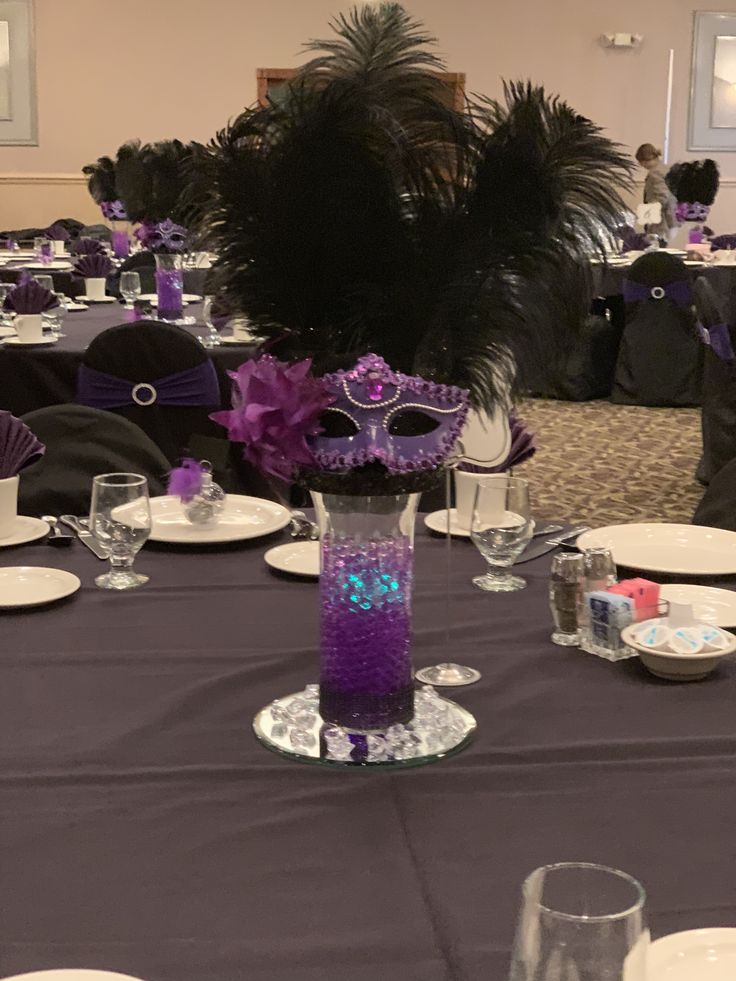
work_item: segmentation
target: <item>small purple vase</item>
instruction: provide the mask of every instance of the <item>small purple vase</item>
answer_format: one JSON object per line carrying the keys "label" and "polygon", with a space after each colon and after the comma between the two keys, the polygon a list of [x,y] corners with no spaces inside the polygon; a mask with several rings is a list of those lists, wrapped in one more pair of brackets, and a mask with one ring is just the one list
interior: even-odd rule
{"label": "small purple vase", "polygon": [[176,322],[183,318],[183,279],[182,258],[180,254],[166,253],[160,253],[155,255],[156,263],[155,279],[156,283],[158,308],[157,317],[161,321]]}
{"label": "small purple vase", "polygon": [[123,259],[129,256],[130,252],[129,223],[122,221],[111,221],[111,243],[114,256],[119,259]]}
{"label": "small purple vase", "polygon": [[419,494],[362,497],[312,493],[321,531],[320,618],[320,714],[325,722],[359,731],[377,730],[412,720],[414,709],[414,690],[411,652],[414,525]]}

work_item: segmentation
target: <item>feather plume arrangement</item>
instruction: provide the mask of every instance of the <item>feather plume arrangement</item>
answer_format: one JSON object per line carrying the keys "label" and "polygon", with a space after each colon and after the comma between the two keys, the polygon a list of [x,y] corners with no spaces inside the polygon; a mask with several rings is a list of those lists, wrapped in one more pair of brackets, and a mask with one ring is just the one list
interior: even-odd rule
{"label": "feather plume arrangement", "polygon": [[515,360],[517,388],[523,384],[525,364],[549,360],[586,314],[587,293],[583,259],[592,251],[603,252],[625,209],[619,193],[629,182],[631,167],[622,151],[591,122],[531,82],[508,83],[502,101],[477,99],[458,111],[441,76],[444,64],[430,48],[434,42],[398,3],[358,7],[332,21],[333,37],[306,46],[318,54],[297,73],[283,99],[244,112],[195,155],[189,195],[200,231],[219,255],[213,273],[215,283],[249,320],[253,331],[281,359],[313,358],[317,373],[347,366],[370,350],[378,353],[396,370],[469,389],[474,406],[490,410],[503,394],[494,365]]}
{"label": "feather plume arrangement", "polygon": [[665,179],[667,184],[679,203],[698,203],[708,206],[712,205],[714,201],[719,188],[719,168],[713,159],[703,159],[703,160],[675,163],[668,172]]}
{"label": "feather plume arrangement", "polygon": [[108,156],[101,156],[95,163],[86,165],[82,168],[82,172],[88,177],[88,189],[91,196],[96,203],[100,205],[104,203],[116,200],[118,196],[116,185],[115,165],[113,160]]}
{"label": "feather plume arrangement", "polygon": [[183,192],[187,182],[187,163],[193,152],[192,148],[177,140],[168,140],[149,144],[132,141],[122,145],[118,150],[115,165],[117,195],[123,203],[129,219],[134,222],[157,223],[169,219],[178,224],[186,225],[186,212],[183,206]]}

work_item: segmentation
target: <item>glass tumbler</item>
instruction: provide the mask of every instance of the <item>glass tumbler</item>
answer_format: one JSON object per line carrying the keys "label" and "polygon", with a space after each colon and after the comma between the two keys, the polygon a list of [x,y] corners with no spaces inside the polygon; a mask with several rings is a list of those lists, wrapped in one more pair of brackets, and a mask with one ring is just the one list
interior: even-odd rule
{"label": "glass tumbler", "polygon": [[472,540],[488,564],[488,573],[473,579],[473,583],[477,588],[493,592],[509,592],[525,588],[527,582],[522,578],[511,574],[510,569],[523,551],[532,536],[533,524],[531,517],[527,480],[500,473],[481,478],[476,489],[470,528]]}

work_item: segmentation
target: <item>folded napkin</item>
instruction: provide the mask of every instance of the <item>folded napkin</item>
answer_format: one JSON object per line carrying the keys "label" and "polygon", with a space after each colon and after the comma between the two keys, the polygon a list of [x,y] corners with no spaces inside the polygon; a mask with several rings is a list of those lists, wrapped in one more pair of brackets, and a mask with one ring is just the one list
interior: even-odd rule
{"label": "folded napkin", "polygon": [[711,249],[714,251],[721,250],[736,249],[736,234],[722,234],[711,239]]}
{"label": "folded napkin", "polygon": [[70,234],[64,226],[58,223],[54,223],[46,229],[44,233],[46,237],[52,240],[68,242],[71,237]]}
{"label": "folded napkin", "polygon": [[77,255],[86,255],[105,254],[105,249],[103,243],[96,239],[89,237],[81,237],[71,242],[69,248],[70,252]]}
{"label": "folded napkin", "polygon": [[0,480],[16,476],[20,471],[34,463],[45,453],[45,447],[22,421],[14,416],[8,411],[0,411]]}
{"label": "folded napkin", "polygon": [[492,467],[483,467],[473,464],[462,462],[458,465],[458,469],[464,472],[482,474],[486,473],[490,474],[504,472],[526,461],[536,452],[535,434],[529,431],[521,420],[512,414],[508,417],[511,434],[511,445],[508,455],[502,463]]}
{"label": "folded napkin", "polygon": [[80,278],[106,278],[114,269],[114,265],[106,255],[98,254],[86,254],[76,261],[73,272],[73,276]]}
{"label": "folded napkin", "polygon": [[42,287],[36,280],[29,279],[18,285],[7,294],[4,303],[4,310],[13,311],[19,314],[39,314],[58,306],[56,294]]}
{"label": "folded napkin", "polygon": [[626,225],[620,227],[617,232],[622,241],[622,252],[642,251],[646,250],[651,243],[646,235],[638,232],[631,226]]}

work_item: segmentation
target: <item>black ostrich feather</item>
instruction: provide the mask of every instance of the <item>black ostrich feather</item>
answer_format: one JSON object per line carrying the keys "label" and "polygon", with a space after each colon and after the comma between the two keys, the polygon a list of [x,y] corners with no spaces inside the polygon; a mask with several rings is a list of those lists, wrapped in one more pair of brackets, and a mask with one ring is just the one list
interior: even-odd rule
{"label": "black ostrich feather", "polygon": [[184,144],[177,139],[142,145],[139,141],[128,142],[119,148],[115,167],[118,195],[123,202],[130,220],[157,222],[170,218],[176,223],[183,224],[186,214],[184,206],[184,193],[187,183],[187,162],[192,154],[192,147]]}
{"label": "black ostrich feather", "polygon": [[592,123],[530,83],[508,85],[503,103],[479,100],[462,112],[454,108],[439,74],[444,65],[427,47],[431,40],[397,3],[359,8],[333,22],[336,38],[308,45],[324,52],[301,68],[283,100],[242,114],[197,158],[190,196],[196,204],[200,227],[219,255],[214,275],[234,303],[249,316],[255,333],[283,357],[313,355],[318,372],[347,364],[372,349],[397,369],[469,387],[475,405],[492,408],[500,394],[499,377],[515,361],[518,383],[531,359],[551,360],[554,346],[582,319],[586,293],[581,257],[592,249],[603,249],[603,238],[619,224],[624,207],[617,191],[630,173],[624,156]]}
{"label": "black ostrich feather", "polygon": [[719,168],[713,159],[704,159],[673,164],[665,178],[667,184],[679,203],[698,203],[709,206],[713,204],[719,188]]}
{"label": "black ostrich feather", "polygon": [[88,190],[93,199],[97,204],[118,199],[116,183],[115,163],[109,156],[101,156],[95,163],[84,166],[81,171],[88,176]]}

